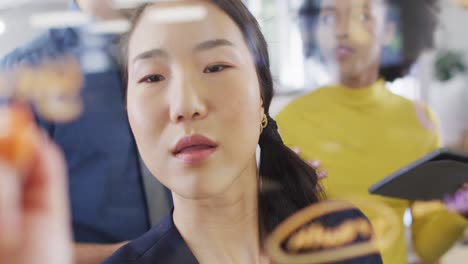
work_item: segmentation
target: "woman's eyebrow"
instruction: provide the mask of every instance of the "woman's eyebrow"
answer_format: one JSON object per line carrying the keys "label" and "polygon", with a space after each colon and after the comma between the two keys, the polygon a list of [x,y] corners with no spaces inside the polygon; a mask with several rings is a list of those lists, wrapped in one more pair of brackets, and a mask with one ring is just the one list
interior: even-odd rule
{"label": "woman's eyebrow", "polygon": [[212,40],[208,40],[196,45],[194,49],[195,52],[199,52],[208,50],[213,49],[218,47],[227,46],[235,46],[233,43],[228,40],[224,39],[216,39]]}
{"label": "woman's eyebrow", "polygon": [[[194,47],[194,51],[196,52],[200,52],[220,47],[225,46],[235,46],[231,41],[224,39],[216,39],[212,40],[208,40],[198,44]],[[134,63],[140,60],[144,60],[158,58],[168,58],[169,56],[168,52],[162,49],[152,49],[147,51],[146,51],[139,54],[134,57],[133,62]]]}
{"label": "woman's eyebrow", "polygon": [[165,51],[161,49],[152,49],[141,53],[134,57],[133,62],[134,63],[138,61],[139,60],[144,60],[156,58],[167,58],[169,57],[168,52]]}

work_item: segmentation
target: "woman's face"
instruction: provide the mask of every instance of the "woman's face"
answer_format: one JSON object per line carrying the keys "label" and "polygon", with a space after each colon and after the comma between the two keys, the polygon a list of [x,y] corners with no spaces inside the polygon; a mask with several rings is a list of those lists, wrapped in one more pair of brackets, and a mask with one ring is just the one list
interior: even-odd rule
{"label": "woman's face", "polygon": [[386,22],[386,6],[384,0],[351,0],[347,1],[339,0],[322,0],[321,3],[319,20],[316,33],[320,50],[328,64],[335,66],[338,75],[341,79],[352,78],[363,74],[369,71],[373,71],[377,72],[380,62],[381,51],[392,33]]}
{"label": "woman's face", "polygon": [[[258,80],[253,59],[239,28],[222,10],[207,1],[178,1],[177,4],[166,3],[156,4],[146,9],[129,41],[127,106],[130,123],[143,159],[151,171],[163,184],[182,197],[194,199],[207,198],[224,192],[242,175],[256,172],[255,152],[260,133],[260,125],[263,111]],[[183,7],[184,3],[192,7],[196,5],[207,11],[204,18],[188,23],[155,23],[154,17],[165,8]]]}

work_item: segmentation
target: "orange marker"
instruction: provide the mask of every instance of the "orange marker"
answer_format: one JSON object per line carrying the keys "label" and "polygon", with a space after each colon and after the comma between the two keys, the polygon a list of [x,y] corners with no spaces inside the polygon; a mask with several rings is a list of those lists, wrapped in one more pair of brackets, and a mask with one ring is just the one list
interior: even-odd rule
{"label": "orange marker", "polygon": [[25,106],[17,104],[0,106],[0,160],[10,164],[19,170],[22,171],[28,170],[32,164],[37,153],[37,150],[35,146],[40,136],[40,131],[35,124],[33,116],[30,110]]}

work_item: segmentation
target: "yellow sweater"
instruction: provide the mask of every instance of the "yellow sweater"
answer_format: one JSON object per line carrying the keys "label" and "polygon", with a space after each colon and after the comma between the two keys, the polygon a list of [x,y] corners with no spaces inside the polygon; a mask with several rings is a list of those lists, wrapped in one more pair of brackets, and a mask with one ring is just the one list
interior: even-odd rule
{"label": "yellow sweater", "polygon": [[[287,145],[300,148],[302,157],[306,160],[316,159],[321,161],[323,167],[328,173],[328,177],[322,181],[329,198],[342,198],[356,195],[383,201],[392,206],[402,220],[405,209],[411,206],[410,201],[386,198],[368,194],[368,188],[384,177],[435,149],[440,145],[439,137],[431,114],[423,105],[417,104],[392,93],[385,88],[383,80],[367,88],[352,89],[341,86],[325,87],[297,99],[284,108],[276,118],[283,138]],[[441,206],[436,209],[414,214],[412,228],[414,249],[423,260],[432,261],[437,259],[446,252],[461,235],[468,225],[468,221],[456,213],[451,213]],[[389,250],[382,252],[384,263],[393,264],[407,263],[403,223],[400,224],[398,242]]]}

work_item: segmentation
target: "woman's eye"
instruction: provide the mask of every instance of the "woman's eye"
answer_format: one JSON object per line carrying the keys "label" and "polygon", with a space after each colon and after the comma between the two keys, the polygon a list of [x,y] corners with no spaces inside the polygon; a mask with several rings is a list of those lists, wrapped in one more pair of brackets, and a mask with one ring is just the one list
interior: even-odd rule
{"label": "woman's eye", "polygon": [[139,81],[139,83],[151,83],[160,82],[164,80],[165,80],[164,76],[158,74],[156,75],[150,75],[146,76]]}
{"label": "woman's eye", "polygon": [[321,18],[320,17],[322,23],[327,25],[331,25],[335,23],[335,16],[330,14],[325,14],[327,15],[322,15]]}
{"label": "woman's eye", "polygon": [[230,67],[226,65],[211,65],[213,66],[209,66],[202,72],[207,73],[211,73],[220,72]]}

